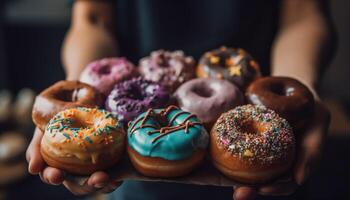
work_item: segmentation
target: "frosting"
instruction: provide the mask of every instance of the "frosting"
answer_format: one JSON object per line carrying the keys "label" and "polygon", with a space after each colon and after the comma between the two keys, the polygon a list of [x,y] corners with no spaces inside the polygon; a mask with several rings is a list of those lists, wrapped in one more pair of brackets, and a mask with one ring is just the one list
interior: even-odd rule
{"label": "frosting", "polygon": [[242,158],[250,162],[274,163],[274,161],[279,160],[286,157],[288,151],[294,148],[294,137],[291,127],[286,120],[280,117],[273,111],[262,106],[249,105],[240,106],[221,115],[214,127],[216,131],[217,142],[234,155]]}
{"label": "frosting", "polygon": [[221,79],[226,79],[240,87],[244,87],[257,76],[260,76],[260,69],[257,63],[247,52],[242,49],[238,48],[239,49],[222,47],[221,48],[213,50],[204,54],[201,58],[197,69],[197,73],[201,76],[212,78]]}
{"label": "frosting", "polygon": [[122,57],[120,58],[114,57],[116,58],[106,58],[92,62],[92,63],[88,64],[81,74],[80,81],[91,85],[107,96],[115,84],[121,81],[125,80],[129,78],[135,74],[136,70],[133,64],[128,61],[127,59]]}
{"label": "frosting", "polygon": [[37,96],[34,103],[33,108],[33,112],[32,114],[35,125],[44,131],[49,121],[54,115],[60,111],[70,108],[81,106],[88,107],[100,106],[102,101],[101,94],[98,92],[91,86],[87,84],[76,81],[59,81],[47,89],[46,89]]}
{"label": "frosting", "polygon": [[300,82],[294,79],[287,77],[264,77],[257,80],[250,84],[246,91],[246,96],[249,103],[257,105],[262,105],[277,112],[280,116],[286,119],[295,128],[300,128],[310,117],[313,113],[314,103],[314,99],[312,94],[308,88]]}
{"label": "frosting", "polygon": [[141,77],[137,77],[127,81],[122,82],[116,85],[106,100],[105,106],[107,110],[115,114],[120,121],[127,122],[133,119],[143,112],[150,108],[162,108],[168,103],[169,99],[169,93],[161,86],[159,84],[152,81],[146,80]]}
{"label": "frosting", "polygon": [[185,159],[191,156],[196,149],[204,149],[207,147],[209,139],[208,134],[195,115],[181,110],[173,105],[165,109],[150,109],[136,118],[135,120],[129,123],[128,134],[128,141],[131,148],[143,156],[158,157],[168,160],[180,160]]}
{"label": "frosting", "polygon": [[185,56],[183,51],[172,51],[159,50],[157,51],[153,51],[149,57],[146,57],[140,60],[139,69],[140,73],[147,79],[159,83],[166,88],[171,92],[175,91],[181,84],[193,78],[194,78],[195,66],[195,62],[193,58],[188,56]]}
{"label": "frosting", "polygon": [[111,113],[101,109],[93,108],[78,107],[78,108],[67,109],[56,114],[50,121],[47,127],[43,138],[42,145],[48,148],[49,151],[60,157],[72,157],[74,156],[82,160],[90,160],[91,158],[92,163],[96,162],[100,153],[109,153],[113,154],[123,142],[125,133],[120,122]]}
{"label": "frosting", "polygon": [[174,94],[176,98],[181,109],[189,112],[194,114],[204,123],[210,123],[216,121],[219,116],[223,113],[243,103],[243,95],[236,86],[225,80],[211,79],[202,78],[198,78],[189,81],[180,86]]}

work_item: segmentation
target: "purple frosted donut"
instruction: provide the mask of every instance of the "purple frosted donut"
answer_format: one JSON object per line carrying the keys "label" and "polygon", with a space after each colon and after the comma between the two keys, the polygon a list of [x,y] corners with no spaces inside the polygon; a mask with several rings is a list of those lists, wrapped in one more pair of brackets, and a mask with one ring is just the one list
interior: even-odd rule
{"label": "purple frosted donut", "polygon": [[106,58],[92,62],[92,63],[88,64],[81,74],[80,81],[88,84],[94,87],[102,93],[108,95],[113,88],[115,84],[127,79],[128,79],[137,74],[137,71],[133,64],[129,62],[126,58],[120,58],[114,57],[116,58]]}
{"label": "purple frosted donut", "polygon": [[195,77],[195,62],[193,58],[189,56],[185,56],[183,51],[173,51],[173,52],[162,50],[157,51],[153,51],[149,57],[146,57],[140,60],[139,67],[139,72],[145,79],[153,81],[159,83],[171,92],[173,92],[183,83]]}
{"label": "purple frosted donut", "polygon": [[165,107],[169,100],[169,93],[159,84],[149,80],[146,80],[141,77],[137,77],[117,84],[109,95],[106,100],[105,109],[117,115],[119,120],[126,122],[132,120],[140,114],[146,111],[150,108],[160,108]]}
{"label": "purple frosted donut", "polygon": [[214,79],[200,78],[196,78],[185,83],[178,88],[174,95],[178,102],[178,103],[182,110],[195,114],[207,127],[211,126],[219,117],[223,113],[243,103],[243,95],[237,87],[228,81],[224,80]]}

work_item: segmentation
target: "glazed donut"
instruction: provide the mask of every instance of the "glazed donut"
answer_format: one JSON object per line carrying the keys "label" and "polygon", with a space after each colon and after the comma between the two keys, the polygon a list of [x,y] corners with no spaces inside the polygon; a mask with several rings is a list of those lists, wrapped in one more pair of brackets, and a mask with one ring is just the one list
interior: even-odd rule
{"label": "glazed donut", "polygon": [[137,71],[133,64],[123,57],[119,58],[115,57],[113,58],[104,58],[100,60],[95,61],[87,65],[81,74],[80,81],[88,84],[96,88],[98,91],[107,96],[113,88],[115,84],[128,79],[136,75]]}
{"label": "glazed donut", "polygon": [[95,108],[78,107],[64,110],[58,113],[51,119],[46,129],[41,142],[41,154],[48,165],[63,170],[70,173],[82,175],[87,175],[99,170],[103,170],[108,168],[115,164],[121,157],[124,151],[125,145],[125,132],[121,123],[110,113],[104,110]]}
{"label": "glazed donut", "polygon": [[201,163],[205,155],[209,137],[206,131],[195,115],[185,112],[174,106],[170,106],[165,109],[151,109],[137,117],[134,121],[129,122],[128,135],[128,153],[132,163],[136,170],[145,176],[154,177],[162,177],[166,178],[182,176],[190,172]]}
{"label": "glazed donut", "polygon": [[77,81],[59,81],[39,94],[36,98],[33,106],[32,117],[33,121],[38,128],[42,131],[44,131],[47,124],[52,117],[57,113],[65,109],[80,106],[86,106],[91,107],[100,106],[102,103],[102,99],[100,94],[92,87],[84,83]]}
{"label": "glazed donut", "polygon": [[221,115],[211,131],[210,140],[210,153],[215,167],[228,177],[239,182],[251,184],[264,183],[275,178],[289,170],[293,162],[295,154],[295,140],[291,127],[286,120],[280,117],[273,111],[262,106],[249,105],[240,106]]}
{"label": "glazed donut", "polygon": [[210,130],[212,126],[221,114],[243,103],[243,96],[239,89],[228,81],[215,79],[197,78],[198,79],[193,79],[185,83],[178,88],[174,95],[181,109],[189,112],[195,114],[208,130]]}
{"label": "glazed donut", "polygon": [[282,117],[286,119],[295,129],[299,129],[304,127],[307,123],[307,121],[313,113],[314,103],[314,99],[312,94],[308,88],[300,82],[294,79],[286,77],[263,77],[265,78],[258,79],[249,85],[246,91],[246,97],[248,102],[252,104],[258,105],[262,105],[275,111]]}
{"label": "glazed donut", "polygon": [[195,62],[193,58],[189,56],[184,55],[183,51],[175,51],[171,52],[169,51],[159,50],[151,53],[151,55],[140,60],[139,67],[139,71],[141,75],[145,77],[145,79],[154,81],[162,85],[172,93],[183,83],[193,78],[195,73]]}
{"label": "glazed donut", "polygon": [[260,76],[260,70],[259,66],[255,60],[248,53],[242,49],[238,48],[239,49],[222,47],[205,53],[200,59],[197,69],[197,76],[207,78],[226,79],[241,88],[245,88],[251,81]]}
{"label": "glazed donut", "polygon": [[110,94],[106,99],[105,108],[117,116],[119,120],[123,122],[127,122],[133,119],[150,108],[160,108],[165,107],[169,100],[169,93],[161,86],[159,84],[152,81],[146,80],[141,77],[137,77],[117,84]]}

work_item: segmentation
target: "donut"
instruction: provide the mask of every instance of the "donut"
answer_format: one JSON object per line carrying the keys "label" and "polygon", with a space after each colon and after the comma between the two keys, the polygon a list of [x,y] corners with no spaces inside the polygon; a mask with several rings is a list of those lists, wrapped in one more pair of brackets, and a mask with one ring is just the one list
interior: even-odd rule
{"label": "donut", "polygon": [[121,157],[124,151],[125,145],[125,132],[121,123],[111,113],[102,109],[94,108],[78,107],[64,110],[56,114],[50,121],[46,129],[41,142],[41,153],[43,158],[49,166],[64,170],[70,173],[80,175],[88,175],[96,171],[107,169],[116,163]]}
{"label": "donut", "polygon": [[247,52],[242,49],[230,48],[222,47],[205,53],[200,59],[196,72],[198,77],[211,78],[221,79],[225,79],[233,83],[241,88],[245,88],[251,81],[260,76],[260,68],[256,61]]}
{"label": "donut", "polygon": [[262,105],[275,111],[282,117],[286,119],[295,129],[301,129],[306,125],[308,120],[313,113],[314,103],[314,99],[313,95],[309,89],[304,85],[300,82],[294,79],[286,77],[265,77],[258,79],[250,84],[246,91],[246,98],[249,103],[257,105]]}
{"label": "donut", "polygon": [[140,60],[139,67],[139,72],[145,79],[153,81],[159,83],[167,89],[172,93],[183,83],[195,77],[195,62],[193,58],[189,56],[185,56],[184,51],[172,51],[159,50],[157,51],[153,51],[149,57],[146,57]]}
{"label": "donut", "polygon": [[164,109],[151,109],[137,117],[134,121],[129,122],[128,133],[128,152],[131,162],[138,172],[146,176],[153,177],[161,177],[165,178],[182,176],[189,173],[201,163],[205,155],[209,137],[206,131],[195,115],[184,111],[174,106],[170,106]]}
{"label": "donut", "polygon": [[160,108],[165,107],[169,100],[169,93],[159,84],[141,77],[137,77],[120,83],[116,85],[106,100],[105,105],[106,110],[110,111],[117,116],[119,120],[123,122],[127,122],[133,119],[150,108]]}
{"label": "donut", "polygon": [[212,126],[216,121],[221,114],[243,103],[243,95],[238,88],[226,80],[212,79],[201,78],[197,78],[189,81],[180,86],[176,91],[174,95],[178,103],[180,108],[185,111],[195,114],[198,118],[203,123],[206,128],[210,130]]}
{"label": "donut", "polygon": [[126,59],[122,57],[118,58],[117,56],[112,58],[104,58],[100,60],[97,60],[87,65],[85,69],[81,72],[80,81],[88,84],[96,88],[98,91],[107,96],[113,88],[115,84],[128,79],[137,74],[137,71],[133,64]]}
{"label": "donut", "polygon": [[26,152],[27,141],[24,135],[18,132],[12,131],[7,131],[0,134],[0,163],[10,163],[16,161],[21,160],[24,158],[25,150]]}
{"label": "donut", "polygon": [[210,134],[210,153],[214,166],[226,176],[236,181],[249,184],[265,183],[272,180],[285,173],[290,169],[294,160],[295,152],[295,141],[292,129],[288,122],[273,111],[262,106],[248,104],[240,106],[221,115],[215,124]]}
{"label": "donut", "polygon": [[98,106],[102,104],[102,99],[100,94],[92,87],[84,83],[77,81],[59,81],[39,94],[36,98],[33,106],[32,117],[33,121],[38,128],[42,131],[44,131],[46,126],[51,118],[57,113],[65,109],[70,108],[81,106],[85,106],[92,107]]}

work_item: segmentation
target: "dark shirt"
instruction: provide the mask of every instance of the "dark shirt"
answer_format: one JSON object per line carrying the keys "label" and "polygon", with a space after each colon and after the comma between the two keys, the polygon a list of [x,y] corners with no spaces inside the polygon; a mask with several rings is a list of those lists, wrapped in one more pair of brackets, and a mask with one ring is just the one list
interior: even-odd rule
{"label": "dark shirt", "polygon": [[149,54],[152,50],[162,49],[173,50],[180,49],[184,50],[186,54],[191,55],[198,59],[204,52],[221,46],[240,47],[245,49],[249,52],[256,58],[263,69],[264,75],[269,72],[270,55],[271,45],[275,35],[277,28],[279,5],[279,0],[215,0],[118,0],[116,4],[117,22],[117,37],[120,49],[120,54],[129,58],[133,61],[137,63],[138,59]]}

